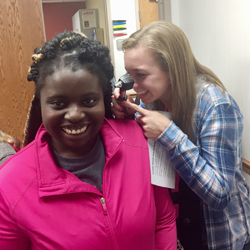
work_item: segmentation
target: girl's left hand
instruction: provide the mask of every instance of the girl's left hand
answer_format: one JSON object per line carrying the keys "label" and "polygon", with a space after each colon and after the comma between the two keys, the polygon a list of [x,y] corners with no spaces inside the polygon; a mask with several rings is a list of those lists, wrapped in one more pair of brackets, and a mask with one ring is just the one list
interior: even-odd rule
{"label": "girl's left hand", "polygon": [[162,114],[156,111],[143,109],[143,108],[135,104],[128,102],[122,102],[122,106],[123,105],[132,110],[134,110],[134,112],[138,112],[142,115],[136,115],[136,120],[142,124],[142,127],[144,131],[144,135],[148,138],[152,139],[156,139],[169,125],[170,124],[170,120]]}
{"label": "girl's left hand", "polygon": [[[130,108],[126,108],[125,105],[121,106],[121,102],[116,99],[120,96],[120,88],[116,88],[114,91],[114,95],[112,97],[111,110],[113,115],[117,118],[124,119],[122,118],[127,118],[135,113],[133,112],[135,111],[128,109]],[[126,102],[129,102],[134,103],[134,101],[132,97],[127,94],[127,98]],[[134,120],[134,117],[133,118]]]}

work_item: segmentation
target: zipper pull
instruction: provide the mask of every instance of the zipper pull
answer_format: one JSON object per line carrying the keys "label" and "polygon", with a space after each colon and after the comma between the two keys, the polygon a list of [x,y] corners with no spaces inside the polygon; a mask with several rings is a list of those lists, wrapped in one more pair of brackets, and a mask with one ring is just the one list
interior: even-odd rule
{"label": "zipper pull", "polygon": [[100,203],[101,202],[104,214],[105,215],[107,215],[107,209],[106,205],[105,200],[102,196],[100,199]]}

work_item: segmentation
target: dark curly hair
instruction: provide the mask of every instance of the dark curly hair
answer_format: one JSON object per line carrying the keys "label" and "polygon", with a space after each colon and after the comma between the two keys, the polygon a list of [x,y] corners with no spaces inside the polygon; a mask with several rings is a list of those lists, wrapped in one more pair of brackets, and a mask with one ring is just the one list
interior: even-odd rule
{"label": "dark curly hair", "polygon": [[74,72],[83,68],[87,70],[98,77],[99,82],[102,87],[104,95],[105,115],[106,118],[112,118],[111,105],[112,86],[111,81],[113,78],[114,71],[109,52],[109,49],[96,40],[92,40],[86,37],[82,33],[69,31],[65,31],[58,34],[51,40],[47,41],[41,49],[36,48],[32,57],[33,62],[29,69],[29,73],[27,77],[28,81],[35,81],[35,91],[28,116],[25,132],[24,141],[24,146],[34,140],[36,133],[42,122],[40,102],[40,91],[43,87],[47,76],[51,75],[58,69],[68,67]]}

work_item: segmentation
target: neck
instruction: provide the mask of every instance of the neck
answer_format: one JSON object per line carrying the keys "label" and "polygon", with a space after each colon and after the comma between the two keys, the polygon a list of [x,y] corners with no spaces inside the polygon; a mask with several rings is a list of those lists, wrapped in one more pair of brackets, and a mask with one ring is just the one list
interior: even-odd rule
{"label": "neck", "polygon": [[161,100],[165,107],[165,111],[170,112],[172,112],[172,103],[168,98],[168,101],[165,101]]}

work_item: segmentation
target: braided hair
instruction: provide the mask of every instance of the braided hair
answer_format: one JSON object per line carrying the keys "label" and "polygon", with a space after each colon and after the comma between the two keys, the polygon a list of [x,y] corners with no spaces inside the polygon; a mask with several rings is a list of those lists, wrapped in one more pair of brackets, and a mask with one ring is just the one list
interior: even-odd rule
{"label": "braided hair", "polygon": [[36,48],[32,57],[33,62],[29,69],[29,73],[27,77],[28,81],[35,81],[35,92],[31,104],[25,128],[24,145],[26,145],[34,140],[36,133],[42,122],[40,102],[40,92],[45,83],[46,77],[50,76],[57,70],[68,66],[73,72],[83,68],[87,70],[92,74],[96,75],[103,90],[104,95],[105,115],[106,118],[112,118],[111,107],[112,86],[110,81],[113,79],[114,70],[109,53],[109,49],[98,41],[89,39],[83,33],[68,31],[64,31],[64,32],[57,34],[53,39],[46,42],[42,48]]}

